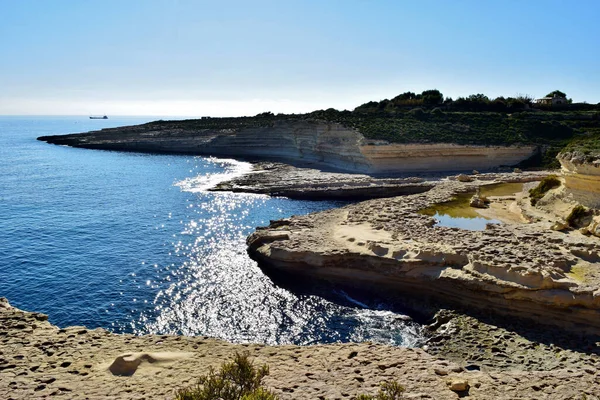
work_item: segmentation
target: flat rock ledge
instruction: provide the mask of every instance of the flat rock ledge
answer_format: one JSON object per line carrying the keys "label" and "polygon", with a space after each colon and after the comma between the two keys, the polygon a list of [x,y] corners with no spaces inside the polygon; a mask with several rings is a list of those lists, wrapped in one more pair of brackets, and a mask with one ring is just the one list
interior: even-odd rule
{"label": "flat rock ledge", "polygon": [[208,190],[247,193],[263,194],[306,200],[351,200],[355,201],[398,196],[426,192],[436,184],[429,178],[417,177],[375,177],[363,174],[355,174],[324,171],[306,166],[301,168],[277,162],[259,162],[254,164],[252,172],[236,178],[221,183]]}
{"label": "flat rock ledge", "polygon": [[[385,288],[418,297],[431,297],[444,302],[527,318],[543,324],[556,325],[574,331],[595,334],[600,333],[600,242],[597,238],[584,236],[578,232],[565,233],[549,230],[553,221],[540,219],[527,224],[488,224],[484,231],[474,231],[436,226],[433,218],[418,212],[431,204],[450,200],[456,193],[470,191],[485,182],[461,182],[457,180],[440,181],[428,192],[406,196],[366,201],[341,208],[275,222],[268,227],[259,229],[248,238],[249,253],[263,268],[291,274],[303,274],[365,287]],[[499,181],[508,181],[517,174],[507,174]]]}
{"label": "flat rock ledge", "polygon": [[529,399],[544,396],[550,399],[600,399],[600,372],[595,367],[569,368],[550,371],[503,371],[494,372],[468,371],[456,363],[434,357],[421,350],[363,343],[336,344],[308,346],[269,346],[254,344],[234,344],[204,337],[116,335],[102,329],[89,330],[84,327],[71,327],[60,329],[50,324],[45,314],[25,312],[10,306],[6,299],[0,297],[0,392],[5,399],[67,398],[96,399],[172,399],[176,389],[195,383],[197,376],[206,373],[210,366],[216,367],[237,352],[248,351],[257,364],[269,364],[271,373],[264,382],[283,399],[351,399],[360,393],[375,393],[380,383],[387,380],[396,380],[407,388],[406,399],[456,399],[460,397],[479,399]]}

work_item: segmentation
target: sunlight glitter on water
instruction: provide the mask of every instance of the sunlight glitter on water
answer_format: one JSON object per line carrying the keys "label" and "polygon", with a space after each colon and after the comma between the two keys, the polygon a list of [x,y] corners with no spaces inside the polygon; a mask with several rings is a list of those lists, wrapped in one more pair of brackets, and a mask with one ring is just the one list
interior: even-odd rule
{"label": "sunlight glitter on water", "polygon": [[307,344],[349,340],[358,341],[371,340],[395,345],[415,346],[421,338],[418,325],[404,321],[394,311],[370,309],[368,304],[357,302],[345,294],[337,294],[344,304],[330,301],[313,294],[296,294],[274,284],[247,255],[245,238],[254,228],[246,223],[250,213],[266,206],[272,199],[262,196],[227,193],[211,193],[210,197],[202,196],[192,210],[193,219],[182,223],[181,232],[171,244],[178,261],[163,269],[163,287],[154,300],[154,311],[142,314],[132,326],[135,333],[181,333],[185,335],[203,335],[222,338],[234,342],[260,342],[270,344]]}
{"label": "sunlight glitter on water", "polygon": [[[15,307],[48,313],[50,322],[61,327],[72,326],[102,327],[121,333],[138,333],[207,335],[239,342],[288,343],[302,344],[368,340],[410,346],[419,338],[417,324],[403,321],[401,305],[385,304],[388,300],[351,292],[347,297],[331,286],[309,279],[303,281],[266,276],[246,252],[245,238],[259,226],[266,225],[272,220],[344,206],[344,202],[324,201],[303,201],[257,195],[206,192],[206,188],[249,171],[251,164],[230,160],[189,156],[107,152],[48,145],[34,139],[39,136],[97,129],[97,122],[80,117],[0,118],[0,216],[0,260],[0,295],[7,296]],[[102,122],[105,126],[120,126],[149,121],[117,118]]]}

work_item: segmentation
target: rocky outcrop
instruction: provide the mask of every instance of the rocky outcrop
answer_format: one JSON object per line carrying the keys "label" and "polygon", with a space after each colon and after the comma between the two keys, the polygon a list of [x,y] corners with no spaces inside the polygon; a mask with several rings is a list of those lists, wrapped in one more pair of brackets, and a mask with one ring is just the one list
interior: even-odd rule
{"label": "rocky outcrop", "polygon": [[588,207],[595,208],[600,208],[600,157],[587,155],[577,152],[562,152],[557,158],[561,164],[564,181],[567,192],[569,193],[573,200]]}
{"label": "rocky outcrop", "polygon": [[585,237],[577,232],[569,235],[549,230],[550,223],[488,225],[487,229],[479,232],[435,226],[435,220],[417,212],[432,203],[449,200],[456,191],[464,191],[476,184],[447,181],[425,193],[397,198],[374,200],[306,216],[292,218],[285,224],[258,230],[248,238],[249,253],[264,267],[293,274],[303,274],[370,287],[386,287],[417,296],[438,298],[446,303],[459,304],[532,319],[545,324],[555,324],[571,330],[600,333],[600,243],[594,238]]}
{"label": "rocky outcrop", "polygon": [[190,123],[155,122],[136,126],[106,129],[80,134],[40,137],[39,139],[50,143],[96,149],[154,152],[170,152],[220,156],[245,157],[259,159],[278,159],[294,163],[310,163],[333,169],[374,174],[470,170],[475,169],[485,170],[504,165],[514,165],[531,156],[535,150],[535,146],[510,147],[488,146],[471,146],[451,144],[391,144],[387,142],[366,140],[358,131],[338,124],[312,120],[278,120],[268,125],[219,129],[201,129]]}
{"label": "rocky outcrop", "polygon": [[208,190],[263,194],[274,196],[281,196],[294,199],[315,200],[363,200],[398,196],[425,192],[436,184],[419,177],[405,178],[378,178],[362,174],[357,174],[326,172],[311,168],[297,168],[286,164],[267,162],[262,162],[254,164],[252,172],[219,184]]}
{"label": "rocky outcrop", "polygon": [[[100,329],[89,330],[83,327],[58,328],[50,324],[44,314],[25,312],[12,307],[0,297],[0,393],[10,399],[64,398],[157,399],[172,398],[178,388],[195,384],[199,376],[231,359],[235,352],[247,351],[257,365],[268,364],[270,372],[263,383],[283,400],[310,400],[324,398],[334,400],[351,399],[362,393],[375,394],[381,382],[395,380],[406,388],[406,397],[451,400],[467,395],[477,399],[494,399],[537,398],[542,394],[562,398],[596,398],[600,395],[600,375],[597,367],[580,362],[548,370],[525,370],[514,367],[504,371],[493,370],[485,371],[473,370],[455,362],[431,355],[422,350],[363,343],[354,343],[307,346],[268,346],[256,344],[233,344],[209,338],[149,335],[143,336],[119,335]],[[555,348],[547,355],[555,359],[557,354],[573,354],[568,351],[557,353]],[[470,387],[465,391],[465,381]]]}

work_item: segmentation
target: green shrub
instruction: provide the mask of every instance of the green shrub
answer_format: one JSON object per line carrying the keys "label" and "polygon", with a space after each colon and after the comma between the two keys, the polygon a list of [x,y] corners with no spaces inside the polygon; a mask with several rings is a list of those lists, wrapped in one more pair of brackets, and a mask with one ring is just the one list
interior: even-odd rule
{"label": "green shrub", "polygon": [[367,395],[363,394],[356,397],[355,400],[398,400],[403,399],[403,393],[405,392],[405,388],[395,381],[389,381],[381,384],[381,388],[379,392],[375,396],[371,395]]}
{"label": "green shrub", "polygon": [[548,191],[561,185],[561,182],[556,175],[549,175],[541,180],[537,187],[533,188],[534,189],[529,190],[530,198],[531,205],[535,206],[537,203]]}
{"label": "green shrub", "polygon": [[432,110],[431,109],[431,114],[437,116],[443,116],[444,114],[443,110],[441,108],[437,107]]}
{"label": "green shrub", "polygon": [[424,118],[426,113],[425,112],[422,108],[413,108],[415,109],[411,109],[409,112],[410,115],[417,119],[422,119]]}
{"label": "green shrub", "polygon": [[581,205],[578,205],[573,208],[568,216],[567,215],[566,221],[569,226],[574,227],[577,223],[578,219],[579,220],[587,214],[587,211],[585,207]]}
{"label": "green shrub", "polygon": [[264,365],[260,367],[256,368],[250,360],[248,351],[241,354],[236,353],[232,362],[223,364],[217,373],[211,368],[208,374],[200,377],[197,384],[189,388],[181,389],[176,392],[176,400],[278,400],[277,396],[262,386],[262,379],[269,374],[268,366]]}

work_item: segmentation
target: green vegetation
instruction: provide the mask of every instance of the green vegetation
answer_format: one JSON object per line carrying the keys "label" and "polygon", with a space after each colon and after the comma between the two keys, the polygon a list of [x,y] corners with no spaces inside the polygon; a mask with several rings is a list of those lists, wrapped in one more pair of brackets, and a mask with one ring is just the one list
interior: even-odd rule
{"label": "green vegetation", "polygon": [[177,391],[176,396],[176,400],[278,400],[277,396],[262,386],[262,379],[270,373],[267,365],[256,368],[249,359],[249,354],[245,352],[242,354],[236,353],[233,361],[229,363],[224,363],[217,373],[211,368],[208,374],[199,378],[198,382],[195,386]]}
{"label": "green vegetation", "polygon": [[[589,160],[587,161],[592,161],[600,157],[600,132],[596,130],[595,134],[589,133],[581,137],[576,138],[569,143],[567,145],[564,149],[565,152],[575,152],[579,153],[584,156]],[[600,120],[600,113],[597,118]]]}
{"label": "green vegetation", "polygon": [[366,395],[362,394],[355,398],[357,400],[399,400],[404,398],[403,395],[406,389],[395,381],[381,383],[381,388],[377,395]]}
{"label": "green vegetation", "polygon": [[[241,354],[236,353],[232,362],[222,364],[218,373],[211,368],[208,374],[200,377],[196,385],[188,388],[177,390],[176,395],[176,400],[279,400],[278,396],[262,386],[262,381],[269,373],[268,365],[256,368],[249,359],[249,353],[245,352]],[[405,388],[395,381],[383,382],[379,391],[375,396],[362,394],[354,398],[356,400],[402,400]]]}
{"label": "green vegetation", "polygon": [[578,222],[579,221],[584,217],[586,216],[587,212],[587,211],[585,207],[581,205],[578,205],[573,208],[568,216],[567,215],[566,221],[568,225],[572,227],[576,227]]}
{"label": "green vegetation", "polygon": [[556,96],[565,98],[567,97],[566,93],[563,92],[559,90],[555,90],[546,95],[546,97],[554,97],[554,95],[558,95]]}
{"label": "green vegetation", "polygon": [[549,175],[541,180],[537,187],[529,190],[530,198],[531,205],[535,206],[537,203],[548,191],[561,185],[561,182],[556,175]]}

